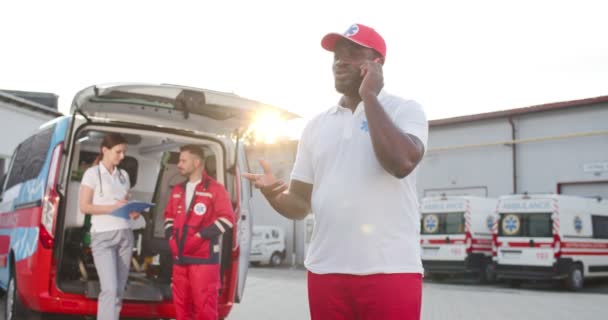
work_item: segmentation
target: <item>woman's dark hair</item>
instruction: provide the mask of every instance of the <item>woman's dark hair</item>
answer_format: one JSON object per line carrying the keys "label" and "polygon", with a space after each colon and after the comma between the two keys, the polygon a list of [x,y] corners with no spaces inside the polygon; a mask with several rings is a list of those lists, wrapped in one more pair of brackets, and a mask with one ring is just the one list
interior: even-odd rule
{"label": "woman's dark hair", "polygon": [[100,152],[95,161],[93,165],[96,165],[100,163],[103,158],[103,147],[110,149],[117,145],[123,144],[127,144],[127,141],[125,137],[120,134],[116,133],[110,133],[106,135],[105,136],[100,146]]}

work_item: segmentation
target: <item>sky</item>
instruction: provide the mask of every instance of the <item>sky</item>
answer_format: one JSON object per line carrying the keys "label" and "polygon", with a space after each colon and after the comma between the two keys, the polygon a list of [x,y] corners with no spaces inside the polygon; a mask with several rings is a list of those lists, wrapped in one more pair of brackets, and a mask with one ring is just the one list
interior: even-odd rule
{"label": "sky", "polygon": [[384,1],[335,0],[316,2],[230,0],[216,1],[37,1],[22,0],[0,2],[0,89],[52,92],[59,95],[60,112],[68,113],[73,95],[79,90],[92,84],[112,82],[138,82],[179,84],[230,92],[290,110],[308,119],[334,105],[340,96],[334,90],[331,70],[332,54],[320,48],[320,40],[327,32],[343,32],[353,23],[362,23],[374,27],[384,37],[387,44],[387,59],[384,67],[385,89],[389,92],[422,103],[429,119],[435,119],[515,108],[545,103],[608,95],[608,44],[606,40],[608,3],[604,1],[517,1]]}

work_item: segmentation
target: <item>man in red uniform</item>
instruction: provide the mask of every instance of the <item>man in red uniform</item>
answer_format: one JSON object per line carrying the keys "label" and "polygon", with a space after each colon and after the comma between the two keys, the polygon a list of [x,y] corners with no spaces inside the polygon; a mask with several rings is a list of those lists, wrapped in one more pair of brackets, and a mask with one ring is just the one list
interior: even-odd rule
{"label": "man in red uniform", "polygon": [[218,297],[220,285],[220,268],[219,264],[220,250],[218,243],[221,235],[233,226],[234,220],[234,214],[228,193],[223,186],[209,176],[204,171],[204,151],[196,145],[186,145],[181,148],[178,169],[188,180],[173,187],[165,212],[165,234],[168,240],[174,260],[172,283],[173,298],[176,309],[177,320],[214,320],[218,318]]}

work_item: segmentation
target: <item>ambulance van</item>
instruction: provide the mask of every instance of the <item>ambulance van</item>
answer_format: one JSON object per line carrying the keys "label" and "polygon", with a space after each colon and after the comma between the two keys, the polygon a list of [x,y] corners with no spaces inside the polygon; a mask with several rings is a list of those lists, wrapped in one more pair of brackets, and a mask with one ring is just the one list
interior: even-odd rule
{"label": "ambulance van", "polygon": [[82,173],[93,163],[104,134],[118,132],[128,139],[128,151],[120,167],[128,172],[132,188],[132,199],[157,204],[149,211],[142,214],[145,220],[140,229],[134,230],[136,242],[121,315],[128,318],[164,319],[176,317],[171,295],[171,278],[172,260],[163,229],[164,211],[172,186],[184,181],[177,169],[180,145],[198,144],[206,150],[206,172],[228,189],[235,210],[237,223],[233,230],[221,236],[219,250],[212,253],[220,258],[221,286],[219,293],[219,316],[226,318],[234,303],[242,300],[249,259],[252,226],[249,202],[251,195],[249,182],[238,174],[248,170],[241,134],[257,111],[269,109],[282,113],[278,109],[228,93],[171,85],[117,84],[91,86],[78,93],[73,100],[70,116],[59,117],[45,124],[17,147],[2,185],[0,205],[0,288],[6,292],[5,320],[39,318],[44,314],[92,316],[96,314],[99,283],[90,248],[90,219],[79,212],[78,199]]}
{"label": "ambulance van", "polygon": [[494,228],[493,254],[496,264],[497,278],[507,280],[512,286],[518,286],[522,280],[560,280],[565,287],[571,290],[580,290],[584,284],[584,279],[608,276],[608,201],[594,198],[549,194],[529,195],[525,194],[499,197],[497,209],[497,222]]}
{"label": "ambulance van", "polygon": [[426,276],[439,280],[450,275],[459,275],[472,274],[477,276],[481,282],[492,281],[494,277],[491,252],[492,234],[496,205],[496,199],[468,196],[444,196],[440,197],[426,197],[421,200],[421,241],[422,261]]}
{"label": "ambulance van", "polygon": [[285,233],[282,227],[269,225],[254,225],[253,228],[252,240],[250,256],[250,261],[252,265],[266,264],[274,267],[279,266],[285,261],[286,256]]}

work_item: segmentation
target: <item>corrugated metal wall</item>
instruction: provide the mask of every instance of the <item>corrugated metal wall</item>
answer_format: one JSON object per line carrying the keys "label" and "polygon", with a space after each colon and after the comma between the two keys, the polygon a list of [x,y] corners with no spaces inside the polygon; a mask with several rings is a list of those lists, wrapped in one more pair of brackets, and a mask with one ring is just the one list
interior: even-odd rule
{"label": "corrugated metal wall", "polygon": [[[515,144],[507,143],[513,139],[508,117],[435,127],[430,129],[429,151],[422,163],[418,175],[419,196],[442,192],[481,195],[494,197],[515,192],[546,193],[557,192],[560,184],[569,185],[574,183],[578,186],[574,192],[574,187],[562,188],[561,193],[576,192],[590,192],[589,196],[607,193],[606,184],[597,182],[608,181],[608,104],[599,104],[588,106],[515,116],[513,121]],[[515,158],[513,158],[513,144],[515,148]]]}

